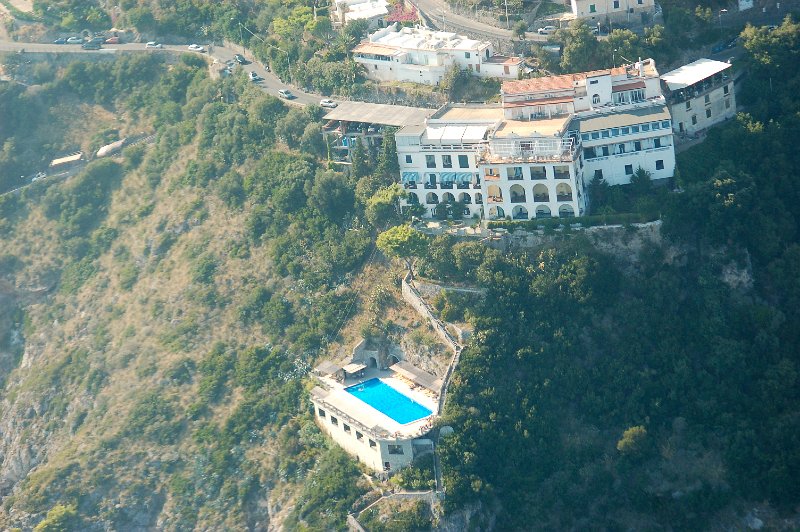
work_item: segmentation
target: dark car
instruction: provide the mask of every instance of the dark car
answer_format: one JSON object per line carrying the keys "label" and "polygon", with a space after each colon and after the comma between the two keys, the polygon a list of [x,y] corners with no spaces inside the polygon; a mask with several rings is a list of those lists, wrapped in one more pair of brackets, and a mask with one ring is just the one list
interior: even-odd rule
{"label": "dark car", "polygon": [[82,45],[82,48],[86,50],[98,50],[102,48],[100,43],[92,42],[87,42]]}
{"label": "dark car", "polygon": [[60,45],[68,43],[67,42],[67,40],[64,36],[53,41],[53,44],[58,44]]}
{"label": "dark car", "polygon": [[235,54],[234,57],[235,61],[242,65],[249,64],[249,63],[243,55],[239,54]]}
{"label": "dark car", "polygon": [[715,45],[714,45],[711,50],[713,54],[719,53],[725,50],[727,46],[727,43],[719,43]]}
{"label": "dark car", "polygon": [[94,37],[88,41],[87,42],[91,44],[103,44],[105,40],[105,37],[103,37],[97,36],[99,37]]}

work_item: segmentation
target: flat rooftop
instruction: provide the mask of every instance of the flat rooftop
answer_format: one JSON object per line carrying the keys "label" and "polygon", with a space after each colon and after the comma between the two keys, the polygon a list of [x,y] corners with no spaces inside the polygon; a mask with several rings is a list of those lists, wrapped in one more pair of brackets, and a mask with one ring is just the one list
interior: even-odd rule
{"label": "flat rooftop", "polygon": [[494,138],[528,137],[560,137],[572,118],[568,115],[566,116],[553,118],[528,121],[514,120],[504,120],[497,128],[492,136]]}
{"label": "flat rooftop", "polygon": [[357,102],[345,102],[339,102],[337,107],[331,110],[324,116],[324,120],[339,120],[400,127],[424,123],[426,118],[435,113],[435,109],[429,109],[394,105]]}
{"label": "flat rooftop", "polygon": [[630,109],[622,111],[615,111],[605,114],[592,115],[586,118],[580,118],[580,129],[582,132],[593,131],[615,127],[621,127],[638,124],[647,121],[668,120],[672,118],[667,107],[667,105],[650,106],[636,109]]}
{"label": "flat rooftop", "polygon": [[[332,407],[348,417],[353,421],[385,437],[416,438],[427,432],[430,421],[430,416],[405,424],[399,423],[347,391],[342,384],[326,380],[331,389],[325,390],[316,386],[312,391],[312,397],[324,406]],[[419,390],[410,388],[404,379],[384,375],[380,380],[402,394],[428,409],[436,416],[439,405],[433,398]]]}
{"label": "flat rooftop", "polygon": [[665,74],[660,77],[667,85],[670,91],[680,90],[712,76],[733,66],[728,63],[705,58],[702,58]]}
{"label": "flat rooftop", "polygon": [[436,120],[459,121],[480,121],[493,122],[503,119],[503,110],[501,104],[476,104],[458,105],[450,104],[438,110],[431,118]]}

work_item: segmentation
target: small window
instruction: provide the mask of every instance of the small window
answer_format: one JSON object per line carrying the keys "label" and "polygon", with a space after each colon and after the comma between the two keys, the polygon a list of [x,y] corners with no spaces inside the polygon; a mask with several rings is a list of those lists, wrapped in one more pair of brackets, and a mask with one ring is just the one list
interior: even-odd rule
{"label": "small window", "polygon": [[593,105],[597,105],[600,104],[600,98],[599,94],[594,94],[592,97],[592,103]]}
{"label": "small window", "polygon": [[596,169],[594,173],[594,178],[600,180],[604,179],[603,178],[603,171],[600,169]]}
{"label": "small window", "polygon": [[653,130],[657,130],[660,129],[660,123],[658,122],[652,122],[651,125]]}
{"label": "small window", "polygon": [[625,144],[618,144],[618,148],[617,153],[620,154],[624,154],[626,150],[625,149]]}
{"label": "small window", "polygon": [[664,168],[664,161],[662,160],[657,160],[656,163],[656,170],[663,170]]}
{"label": "small window", "polygon": [[639,126],[637,125],[633,125],[635,126],[631,126],[631,133],[639,133]]}
{"label": "small window", "polygon": [[661,122],[661,127],[664,129],[669,129],[670,127],[670,122],[669,120],[665,120]]}
{"label": "small window", "polygon": [[697,117],[696,115],[692,115],[691,121],[693,126],[697,124]]}
{"label": "small window", "polygon": [[434,155],[426,155],[426,167],[429,168],[436,168],[436,164],[435,157]]}
{"label": "small window", "polygon": [[332,425],[334,425],[338,426],[338,420],[336,417],[332,416],[331,415],[330,420]]}
{"label": "small window", "polygon": [[621,128],[621,133],[624,135],[626,135],[630,133],[630,128],[628,127],[625,127]]}
{"label": "small window", "polygon": [[686,110],[690,110],[691,108],[691,101],[687,101],[686,104]]}
{"label": "small window", "polygon": [[468,156],[466,155],[458,155],[459,167],[460,168],[468,168],[469,166]]}
{"label": "small window", "polygon": [[615,9],[619,9],[620,5],[619,0],[614,0],[613,3],[613,8]]}
{"label": "small window", "polygon": [[595,4],[590,4],[589,7],[589,11],[590,13],[594,13],[596,12],[596,8]]}
{"label": "small window", "polygon": [[470,52],[465,52],[465,57],[466,59],[470,59],[471,55],[470,56]]}
{"label": "small window", "polygon": [[641,130],[642,132],[646,132],[650,130],[650,124],[648,123],[641,125]]}
{"label": "small window", "polygon": [[641,146],[641,141],[635,141],[634,144],[634,150],[637,151],[641,151],[642,147]]}
{"label": "small window", "polygon": [[632,175],[633,173],[633,169],[632,164],[626,164],[625,167],[625,174],[628,175]]}
{"label": "small window", "polygon": [[413,163],[412,162],[412,156],[410,155],[405,155],[405,162],[409,164]]}
{"label": "small window", "polygon": [[592,132],[591,135],[592,140],[595,140],[600,138],[600,136],[599,132]]}
{"label": "small window", "polygon": [[581,136],[582,140],[586,141],[590,140],[590,134],[588,133],[582,133]]}
{"label": "small window", "polygon": [[323,409],[319,408],[318,411],[318,415],[323,418],[326,417],[326,413]]}
{"label": "small window", "polygon": [[704,100],[705,104],[710,104],[710,95],[706,94],[708,95],[705,95]]}
{"label": "small window", "polygon": [[637,4],[639,5],[643,5],[643,0],[637,0]]}
{"label": "small window", "polygon": [[711,118],[712,114],[712,112],[710,108],[708,109],[706,109],[706,118]]}
{"label": "small window", "polygon": [[602,156],[606,156],[605,157],[609,156],[609,147],[607,146],[602,146]]}
{"label": "small window", "polygon": [[604,138],[609,138],[610,136],[610,131],[608,130],[603,130],[601,133],[601,137]]}
{"label": "small window", "polygon": [[343,428],[344,432],[349,433],[347,434],[351,433],[351,429],[349,425],[345,423],[343,423]]}
{"label": "small window", "polygon": [[655,138],[653,142],[654,142],[654,147],[656,148],[660,148],[661,146],[661,139],[659,138]]}
{"label": "small window", "polygon": [[594,79],[589,81],[590,85],[598,84],[600,80]]}
{"label": "small window", "polygon": [[442,155],[442,160],[443,168],[452,168],[452,160],[451,155]]}
{"label": "small window", "polygon": [[612,128],[611,130],[611,134],[614,138],[615,137],[620,135],[620,129],[618,128]]}
{"label": "small window", "polygon": [[356,432],[356,439],[360,441],[364,440],[363,439],[363,434],[361,432],[357,431]]}
{"label": "small window", "polygon": [[390,445],[387,445],[388,450],[388,454],[393,455],[404,455],[403,445],[388,444]]}
{"label": "small window", "polygon": [[730,100],[726,99],[725,102],[725,108],[728,109],[730,108]]}
{"label": "small window", "polygon": [[726,95],[730,94],[729,93],[729,86],[727,85],[726,84],[723,88],[723,93]]}
{"label": "small window", "polygon": [[369,444],[370,448],[376,448],[377,446],[376,442],[371,439],[369,439]]}

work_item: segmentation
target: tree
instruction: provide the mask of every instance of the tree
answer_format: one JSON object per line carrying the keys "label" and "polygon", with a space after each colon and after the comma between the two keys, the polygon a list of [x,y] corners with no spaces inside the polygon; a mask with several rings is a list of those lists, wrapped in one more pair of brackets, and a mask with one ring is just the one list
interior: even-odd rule
{"label": "tree", "polygon": [[69,505],[58,504],[48,511],[46,518],[39,523],[35,528],[35,532],[68,532],[76,529],[79,525],[79,518],[75,506]]}
{"label": "tree", "polygon": [[353,194],[350,188],[345,181],[344,175],[333,171],[325,171],[323,172],[318,172],[308,195],[308,204],[318,210],[325,216],[331,220],[338,221],[342,219],[353,207]]}
{"label": "tree", "polygon": [[380,176],[389,180],[388,184],[394,181],[399,172],[399,168],[395,136],[396,129],[389,129],[384,134],[382,149],[378,156],[376,171]]}
{"label": "tree", "polygon": [[633,455],[638,453],[643,450],[645,441],[647,434],[645,427],[641,426],[634,426],[625,430],[621,439],[618,441],[616,446],[618,451],[625,455]]}
{"label": "tree", "polygon": [[394,184],[378,190],[367,202],[365,212],[366,217],[369,223],[374,227],[379,228],[383,227],[391,221],[400,221],[398,201],[406,196],[405,192],[398,184]]}
{"label": "tree", "polygon": [[523,41],[528,28],[527,23],[523,20],[519,20],[521,21],[516,22],[512,30],[513,35]]}
{"label": "tree", "polygon": [[399,258],[404,260],[409,271],[412,272],[412,267],[411,260],[425,251],[427,245],[429,240],[427,236],[416,230],[409,225],[398,225],[387,230],[380,234],[377,239],[376,244],[381,251],[390,256]]}
{"label": "tree", "polygon": [[319,158],[327,155],[327,146],[324,138],[322,134],[322,127],[319,123],[313,122],[309,122],[306,126],[300,139],[300,144],[301,150],[305,153],[309,153]]}
{"label": "tree", "polygon": [[364,146],[360,137],[357,137],[355,146],[352,148],[351,157],[351,165],[350,170],[351,178],[357,180],[371,173],[371,168],[368,151]]}
{"label": "tree", "polygon": [[651,173],[639,166],[631,177],[631,184],[632,188],[636,194],[648,194],[652,189]]}
{"label": "tree", "polygon": [[568,29],[560,30],[555,34],[554,40],[562,42],[562,55],[560,66],[563,72],[583,72],[593,70],[603,65],[602,56],[598,42],[585,22],[580,20],[572,23]]}

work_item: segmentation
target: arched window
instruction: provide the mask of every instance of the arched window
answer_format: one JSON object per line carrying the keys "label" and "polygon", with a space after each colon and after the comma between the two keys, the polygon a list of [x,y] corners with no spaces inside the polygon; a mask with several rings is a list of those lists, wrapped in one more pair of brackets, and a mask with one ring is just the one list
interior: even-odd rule
{"label": "arched window", "polygon": [[427,194],[426,199],[426,203],[429,204],[438,204],[439,202],[438,196],[435,193],[431,192]]}
{"label": "arched window", "polygon": [[549,193],[548,189],[545,185],[541,184],[536,184],[533,189],[534,197],[534,202],[549,202]]}
{"label": "arched window", "polygon": [[523,187],[515,183],[510,189],[510,199],[512,203],[524,203],[526,200],[526,195],[525,191]]}
{"label": "arched window", "polygon": [[593,105],[597,105],[600,104],[600,98],[599,94],[594,94],[592,97],[592,103]]}

